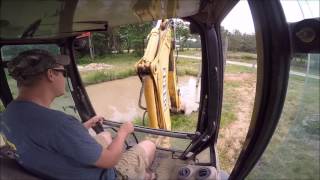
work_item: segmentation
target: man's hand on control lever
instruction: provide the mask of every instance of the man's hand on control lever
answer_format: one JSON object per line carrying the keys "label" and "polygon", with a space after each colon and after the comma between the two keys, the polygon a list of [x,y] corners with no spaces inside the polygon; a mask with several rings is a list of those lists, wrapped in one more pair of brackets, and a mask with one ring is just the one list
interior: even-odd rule
{"label": "man's hand on control lever", "polygon": [[102,116],[97,116],[99,115],[95,116],[91,118],[90,119],[83,123],[83,126],[87,128],[88,129],[89,129],[95,126],[100,123],[101,124],[104,119]]}
{"label": "man's hand on control lever", "polygon": [[123,123],[120,127],[118,132],[118,136],[124,136],[122,137],[127,138],[128,135],[134,131],[134,127],[132,123],[130,122],[127,122]]}

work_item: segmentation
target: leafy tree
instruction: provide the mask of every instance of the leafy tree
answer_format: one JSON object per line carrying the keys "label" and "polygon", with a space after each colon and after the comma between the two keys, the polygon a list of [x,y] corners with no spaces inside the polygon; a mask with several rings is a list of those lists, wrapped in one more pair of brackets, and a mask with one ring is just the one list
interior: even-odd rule
{"label": "leafy tree", "polygon": [[255,37],[254,35],[242,34],[241,37],[240,47],[240,51],[249,52],[250,52],[254,53],[256,48],[256,42]]}
{"label": "leafy tree", "polygon": [[179,41],[181,47],[181,51],[183,51],[186,46],[187,41],[191,36],[190,31],[189,33],[189,28],[186,23],[185,23],[182,21],[178,21],[176,24],[176,32],[177,38]]}
{"label": "leafy tree", "polygon": [[256,42],[255,35],[243,34],[238,30],[236,30],[232,33],[222,27],[221,26],[221,31],[222,37],[224,40],[226,36],[228,40],[228,50],[235,51],[248,52],[255,53],[256,51]]}
{"label": "leafy tree", "polygon": [[150,32],[152,28],[152,24],[150,21],[149,23],[137,24],[130,24],[125,26],[121,26],[119,30],[120,39],[123,41],[124,45],[123,47],[127,47],[126,48],[129,53],[131,49],[133,49],[136,56],[142,56],[145,46],[145,40]]}
{"label": "leafy tree", "polygon": [[[102,56],[106,54],[110,54],[115,52],[120,53],[124,52],[122,51],[126,49],[128,53],[131,50],[133,50],[134,54],[138,56],[142,56],[145,46],[145,42],[144,42],[152,27],[152,23],[150,21],[149,23],[137,24],[131,24],[123,26],[113,28],[106,32],[92,32],[92,41],[94,48],[96,56]],[[78,57],[82,57],[86,54],[89,54],[89,47],[87,46],[83,49],[79,49],[77,53]]]}
{"label": "leafy tree", "polygon": [[96,32],[92,33],[92,41],[95,53],[97,56],[101,56],[107,53],[111,53],[111,49],[109,48],[108,43],[110,40],[109,33],[107,32]]}
{"label": "leafy tree", "polygon": [[229,33],[228,36],[229,40],[229,44],[227,45],[229,45],[228,49],[232,51],[240,51],[241,43],[242,39],[240,31],[236,30],[235,29],[234,33]]}
{"label": "leafy tree", "polygon": [[306,67],[308,62],[308,59],[307,54],[296,54],[298,53],[294,54],[293,59],[292,57],[291,65],[296,66],[302,67]]}
{"label": "leafy tree", "polygon": [[33,49],[41,49],[46,50],[53,54],[57,54],[56,55],[60,53],[59,47],[57,45],[53,44],[29,44],[25,45],[9,45],[3,46],[1,49],[2,51],[2,55],[4,60],[9,60],[15,57],[20,53],[24,51],[30,50]]}

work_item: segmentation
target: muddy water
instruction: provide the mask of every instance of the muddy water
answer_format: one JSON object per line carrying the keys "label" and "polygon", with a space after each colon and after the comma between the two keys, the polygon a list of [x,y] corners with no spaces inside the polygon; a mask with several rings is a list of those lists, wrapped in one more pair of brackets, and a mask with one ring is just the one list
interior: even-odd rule
{"label": "muddy water", "polygon": [[190,76],[183,76],[178,79],[178,85],[180,90],[181,96],[181,101],[185,111],[185,114],[189,114],[193,112],[198,110],[200,98],[200,82],[197,87],[197,78]]}
{"label": "muddy water", "polygon": [[[97,114],[104,116],[107,119],[119,122],[122,122],[134,120],[136,118],[141,118],[144,111],[138,107],[138,100],[140,92],[141,83],[138,77],[134,76],[128,78],[112,81],[102,83],[88,86],[86,88],[88,95]],[[186,115],[198,109],[199,97],[199,89],[201,88],[196,88],[196,78],[189,76],[184,76],[179,78],[178,86],[179,86],[181,95],[182,103],[185,108]],[[144,95],[142,98],[142,102],[144,105]]]}

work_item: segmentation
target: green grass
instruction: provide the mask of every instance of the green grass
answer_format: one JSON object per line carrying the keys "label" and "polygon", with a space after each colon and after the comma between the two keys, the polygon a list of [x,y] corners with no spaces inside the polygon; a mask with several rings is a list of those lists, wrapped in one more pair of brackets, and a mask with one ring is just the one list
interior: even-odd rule
{"label": "green grass", "polygon": [[98,71],[87,73],[87,74],[82,76],[82,79],[85,85],[88,85],[95,84],[107,81],[110,81],[118,79],[122,79],[127,77],[136,75],[136,73],[134,69],[124,69],[126,70],[117,71],[113,70],[105,71]]}
{"label": "green grass", "polygon": [[[181,114],[171,114],[171,123],[172,131],[189,132],[195,132],[197,124],[197,120],[198,114],[197,112],[193,112],[189,115]],[[143,126],[143,123],[141,118],[135,118],[133,122],[134,124],[139,126]],[[148,119],[146,116],[145,122],[145,126],[148,126]]]}
{"label": "green grass", "polygon": [[242,66],[237,65],[233,65],[227,64],[226,68],[225,69],[225,73],[233,73],[231,74],[238,73],[255,73],[256,71],[256,69],[255,68]]}
{"label": "green grass", "polygon": [[222,109],[221,119],[220,123],[220,127],[223,128],[225,127],[236,120],[237,119],[235,110],[240,100],[239,101],[239,96],[234,90],[235,88],[239,88],[241,86],[240,82],[234,81],[236,82],[229,81],[231,82],[225,81],[224,84],[223,104]]}
{"label": "green grass", "polygon": [[[126,54],[119,55],[113,55],[107,56],[100,58],[96,58],[94,63],[105,63],[109,65],[113,65],[111,69],[95,71],[87,72],[81,72],[81,78],[85,85],[89,85],[113,80],[125,78],[130,76],[134,76],[138,74],[136,74],[134,65],[139,59],[139,58]],[[198,60],[194,60],[179,58],[177,65],[177,75],[180,76],[186,75],[195,76],[198,74],[200,61]],[[86,57],[79,60],[79,65],[85,65],[93,62]]]}
{"label": "green grass", "polygon": [[187,48],[189,49],[185,49],[184,51],[179,50],[181,51],[178,51],[178,55],[182,55],[195,56],[201,56],[201,49],[199,48]]}
{"label": "green grass", "polygon": [[177,75],[180,76],[188,75],[193,76],[197,76],[199,72],[200,61],[198,60],[187,59],[183,58],[179,58],[177,62]]}
{"label": "green grass", "polygon": [[[134,67],[135,63],[140,59],[132,55],[126,54],[121,54],[119,55],[112,55],[101,57],[97,57],[94,61],[94,63],[104,63],[109,65],[113,65],[111,69],[95,71],[86,72],[82,72],[80,73],[82,80],[86,86],[87,85],[94,84],[103,82],[108,81],[125,78],[127,77],[136,75],[135,69]],[[79,65],[85,65],[93,62],[91,61],[86,57],[83,58],[79,60]]]}
{"label": "green grass", "polygon": [[[256,62],[257,58],[257,55],[254,53],[242,52],[238,52],[228,51],[227,54],[227,60],[237,61],[251,63]],[[184,51],[179,51],[179,55],[199,56],[201,56],[201,50],[199,49],[192,49]]]}
{"label": "green grass", "polygon": [[[252,64],[257,64],[257,54],[253,53],[243,52],[238,52],[228,51],[227,54],[227,60],[230,61],[234,61],[247,63]],[[201,55],[201,50],[199,49],[191,49],[189,50],[179,52],[180,56],[181,55],[198,56],[199,58]],[[306,65],[292,64],[290,68],[291,68],[291,70],[305,73],[306,71]],[[317,72],[312,72],[311,70],[310,74],[316,75],[318,74],[318,70]]]}
{"label": "green grass", "polygon": [[302,77],[291,76],[290,79],[286,100],[281,118],[277,128],[268,147],[256,167],[252,172],[248,179],[259,179],[263,177],[268,177],[272,179],[319,179],[320,175],[319,170],[319,139],[320,135],[319,120],[319,96],[320,88],[319,80],[309,79],[306,84]]}
{"label": "green grass", "polygon": [[227,60],[236,61],[251,63],[256,63],[257,57],[258,56],[254,53],[240,52],[236,52],[228,51],[227,54]]}
{"label": "green grass", "polygon": [[[120,79],[136,75],[135,69],[134,67],[135,63],[140,59],[129,54],[121,54],[119,55],[112,55],[101,57],[97,57],[94,61],[94,63],[105,63],[113,66],[111,69],[95,71],[87,72],[81,72],[81,76],[84,83],[86,85],[94,84],[113,80]],[[198,60],[187,59],[183,58],[179,58],[177,62],[177,75],[180,76],[188,75],[193,76],[197,76],[199,72],[200,61]],[[255,68],[246,67],[234,65],[227,65],[226,69],[226,73],[252,73],[256,71]],[[80,59],[78,65],[85,65],[93,62],[87,57],[83,57],[85,58]]]}
{"label": "green grass", "polygon": [[[290,71],[295,71],[299,72],[306,73],[307,67],[299,66],[291,66],[290,69]],[[312,73],[312,71],[310,74],[316,75],[316,73]]]}
{"label": "green grass", "polygon": [[84,65],[92,63],[105,63],[113,65],[116,64],[121,66],[134,63],[138,61],[141,57],[135,57],[134,55],[130,54],[111,54],[109,55],[108,55],[97,57],[93,60],[88,56],[83,57],[78,60],[77,63],[79,65]]}
{"label": "green grass", "polygon": [[194,112],[189,115],[179,114],[175,114],[171,116],[171,121],[172,129],[173,131],[190,132],[195,132],[196,130],[198,114],[197,112]]}

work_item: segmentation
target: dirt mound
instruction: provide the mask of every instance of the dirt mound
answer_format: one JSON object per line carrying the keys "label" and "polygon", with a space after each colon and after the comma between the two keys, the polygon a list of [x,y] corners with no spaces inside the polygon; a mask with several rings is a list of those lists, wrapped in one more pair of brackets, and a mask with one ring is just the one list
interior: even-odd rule
{"label": "dirt mound", "polygon": [[80,71],[87,71],[100,70],[111,69],[112,67],[113,66],[108,64],[102,63],[91,63],[89,64],[84,66],[78,65],[79,72]]}

